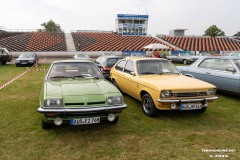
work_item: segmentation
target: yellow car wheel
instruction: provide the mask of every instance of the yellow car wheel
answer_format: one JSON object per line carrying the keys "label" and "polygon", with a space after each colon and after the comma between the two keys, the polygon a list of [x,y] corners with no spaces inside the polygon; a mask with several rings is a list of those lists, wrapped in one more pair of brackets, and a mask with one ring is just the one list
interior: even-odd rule
{"label": "yellow car wheel", "polygon": [[155,106],[151,96],[148,94],[144,94],[142,98],[142,102],[140,103],[142,103],[142,107],[144,114],[150,117],[152,117],[156,116],[158,111]]}

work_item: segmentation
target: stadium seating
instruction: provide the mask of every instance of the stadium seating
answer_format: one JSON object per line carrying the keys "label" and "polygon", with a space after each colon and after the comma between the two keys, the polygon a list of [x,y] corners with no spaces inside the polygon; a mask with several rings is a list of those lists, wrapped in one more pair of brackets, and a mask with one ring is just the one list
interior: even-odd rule
{"label": "stadium seating", "polygon": [[233,51],[240,50],[240,41],[238,41],[232,38],[224,37],[162,37],[162,39],[184,50],[191,51]]}
{"label": "stadium seating", "polygon": [[[110,33],[92,32],[72,32],[72,34],[75,46],[77,51],[130,51],[142,51],[147,50],[143,48],[143,47],[152,43],[162,43],[162,42],[152,37],[132,36],[120,36],[114,33]],[[168,50],[174,50],[174,48],[173,48],[167,44],[163,44],[166,45],[171,49]]]}
{"label": "stadium seating", "polygon": [[65,51],[67,50],[66,46],[66,42],[64,33],[58,33],[38,32],[31,32],[17,33],[13,33],[7,32],[9,33],[1,33],[0,36],[0,46],[6,48],[10,51]]}

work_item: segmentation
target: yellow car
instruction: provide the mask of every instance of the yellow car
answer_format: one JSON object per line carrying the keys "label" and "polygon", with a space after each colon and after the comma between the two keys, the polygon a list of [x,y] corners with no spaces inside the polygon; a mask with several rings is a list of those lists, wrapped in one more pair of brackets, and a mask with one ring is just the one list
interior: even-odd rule
{"label": "yellow car", "polygon": [[167,60],[163,59],[155,58],[144,58],[130,57],[125,59],[120,60],[111,70],[110,74],[110,78],[114,85],[120,89],[120,90],[141,101],[143,111],[145,115],[153,117],[157,115],[158,110],[193,110],[199,113],[203,113],[207,109],[208,103],[218,98],[215,96],[216,88],[215,86],[206,82],[185,76],[180,73],[172,63]]}

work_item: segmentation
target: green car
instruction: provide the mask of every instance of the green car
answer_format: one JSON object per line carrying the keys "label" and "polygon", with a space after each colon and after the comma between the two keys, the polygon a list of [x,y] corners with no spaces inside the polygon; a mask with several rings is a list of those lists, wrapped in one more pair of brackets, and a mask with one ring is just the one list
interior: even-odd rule
{"label": "green car", "polygon": [[104,77],[94,62],[87,60],[66,60],[62,61],[55,61],[51,66],[47,74],[41,91],[40,98],[40,106],[37,111],[45,115],[42,121],[42,129],[48,129],[54,126],[54,123],[57,127],[63,123],[68,123],[71,125],[79,125],[100,123],[101,121],[106,120],[113,124],[118,122],[119,115],[123,109],[127,108],[127,105],[124,103],[122,94],[117,88],[108,81],[104,79]]}

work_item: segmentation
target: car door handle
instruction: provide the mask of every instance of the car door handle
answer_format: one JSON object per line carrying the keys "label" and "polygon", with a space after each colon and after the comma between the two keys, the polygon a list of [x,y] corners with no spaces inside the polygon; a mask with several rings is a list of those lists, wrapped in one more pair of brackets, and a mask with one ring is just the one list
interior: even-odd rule
{"label": "car door handle", "polygon": [[210,72],[206,72],[206,74],[210,75],[211,73]]}

